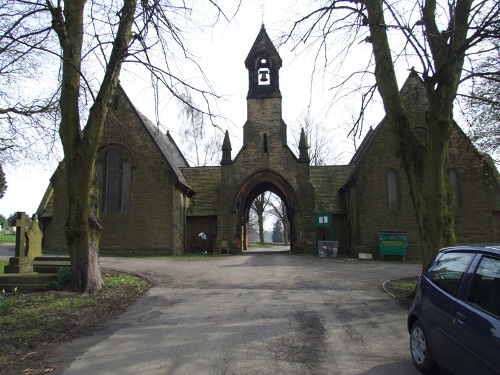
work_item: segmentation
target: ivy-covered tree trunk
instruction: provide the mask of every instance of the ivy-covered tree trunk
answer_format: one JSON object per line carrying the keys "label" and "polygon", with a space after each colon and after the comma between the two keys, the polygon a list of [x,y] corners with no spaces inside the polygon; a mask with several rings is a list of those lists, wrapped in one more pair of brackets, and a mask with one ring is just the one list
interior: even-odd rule
{"label": "ivy-covered tree trunk", "polygon": [[413,131],[414,126],[403,105],[396,78],[391,51],[387,37],[383,11],[383,0],[366,0],[371,41],[376,63],[375,73],[379,91],[383,101],[387,119],[398,140],[402,166],[406,172],[415,209],[422,245],[423,267],[427,264],[439,248],[455,244],[456,240],[452,207],[452,193],[448,177],[449,166],[448,153],[449,140],[453,118],[453,102],[455,98],[464,61],[463,53],[457,46],[464,46],[467,33],[467,23],[471,4],[471,0],[458,0],[454,13],[452,37],[439,32],[435,23],[435,14],[436,2],[431,0],[425,2],[422,13],[435,72],[432,76],[425,74],[423,79],[429,101],[429,107],[425,115],[426,138],[423,143]]}
{"label": "ivy-covered tree trunk", "polygon": [[86,127],[82,130],[79,116],[80,108],[80,87],[82,83],[81,69],[82,61],[82,46],[84,39],[84,14],[85,0],[64,1],[64,8],[54,7],[48,2],[52,17],[54,29],[57,33],[62,50],[62,81],[60,101],[61,119],[59,133],[63,147],[68,187],[69,209],[66,225],[66,235],[71,261],[73,275],[71,285],[74,289],[90,294],[97,293],[102,287],[103,281],[99,264],[99,237],[100,233],[99,214],[99,193],[95,173],[95,161],[103,134],[104,124],[118,79],[122,63],[126,57],[132,33],[131,32],[136,6],[136,0],[124,0],[117,32],[113,47],[99,91],[90,110]]}

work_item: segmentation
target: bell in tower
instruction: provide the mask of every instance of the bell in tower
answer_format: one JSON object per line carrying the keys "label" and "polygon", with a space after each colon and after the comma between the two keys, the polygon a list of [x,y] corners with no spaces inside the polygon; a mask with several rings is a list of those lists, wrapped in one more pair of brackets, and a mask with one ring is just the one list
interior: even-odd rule
{"label": "bell in tower", "polygon": [[258,72],[259,77],[258,82],[259,85],[270,85],[270,70],[267,61],[267,59],[263,58],[262,58],[259,65]]}
{"label": "bell in tower", "polygon": [[267,33],[263,24],[261,29],[245,61],[245,65],[249,73],[249,89],[247,97],[248,99],[276,97],[282,98],[279,88],[279,70],[282,65],[282,60]]}

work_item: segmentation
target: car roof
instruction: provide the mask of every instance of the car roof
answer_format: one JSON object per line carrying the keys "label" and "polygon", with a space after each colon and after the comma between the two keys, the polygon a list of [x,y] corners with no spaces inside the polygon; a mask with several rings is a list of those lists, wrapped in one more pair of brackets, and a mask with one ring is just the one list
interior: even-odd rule
{"label": "car roof", "polygon": [[447,253],[450,252],[474,252],[487,253],[495,255],[500,255],[500,244],[471,244],[469,245],[461,245],[443,248],[439,252]]}

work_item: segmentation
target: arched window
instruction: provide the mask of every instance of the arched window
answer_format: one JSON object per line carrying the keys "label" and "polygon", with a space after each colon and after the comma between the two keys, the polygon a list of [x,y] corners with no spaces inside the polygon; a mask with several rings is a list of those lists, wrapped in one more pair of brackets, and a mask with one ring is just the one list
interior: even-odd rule
{"label": "arched window", "polygon": [[458,180],[457,171],[454,169],[450,169],[449,172],[449,180],[451,188],[453,194],[452,203],[452,207],[458,207],[460,203],[459,197]]}
{"label": "arched window", "polygon": [[387,172],[387,186],[388,206],[389,210],[399,210],[399,201],[398,182],[398,178],[397,174],[395,170],[392,169]]}
{"label": "arched window", "polygon": [[104,148],[99,151],[96,163],[96,173],[99,184],[100,196],[100,206],[101,212],[115,213],[118,212],[130,212],[131,193],[132,161],[129,151],[123,147],[118,145],[112,145]]}

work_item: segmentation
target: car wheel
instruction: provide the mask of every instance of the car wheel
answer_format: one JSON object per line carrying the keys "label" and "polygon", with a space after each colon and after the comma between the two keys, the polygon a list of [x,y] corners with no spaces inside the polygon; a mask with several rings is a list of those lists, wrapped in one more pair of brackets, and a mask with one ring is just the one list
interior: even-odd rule
{"label": "car wheel", "polygon": [[421,372],[425,374],[430,374],[435,373],[438,368],[438,366],[432,356],[428,340],[422,325],[418,320],[413,323],[410,332],[410,346],[411,354],[415,367]]}

